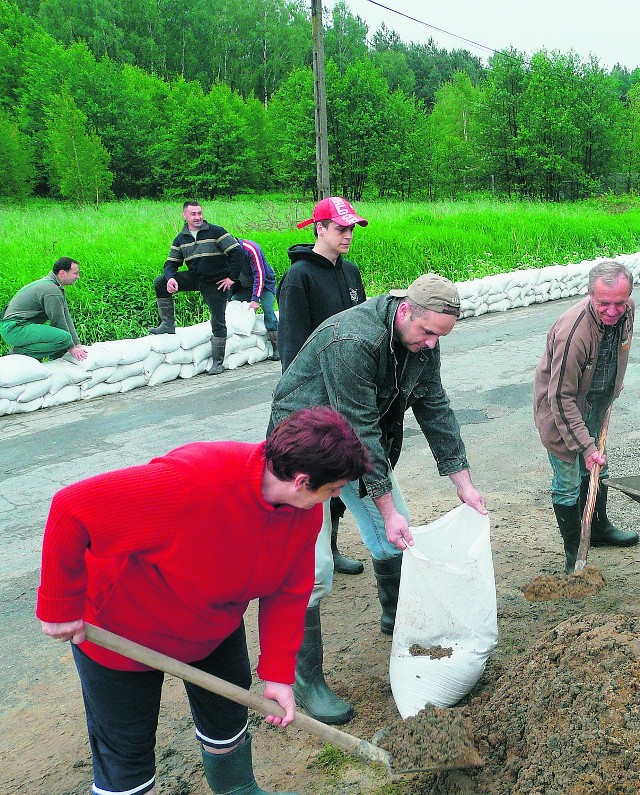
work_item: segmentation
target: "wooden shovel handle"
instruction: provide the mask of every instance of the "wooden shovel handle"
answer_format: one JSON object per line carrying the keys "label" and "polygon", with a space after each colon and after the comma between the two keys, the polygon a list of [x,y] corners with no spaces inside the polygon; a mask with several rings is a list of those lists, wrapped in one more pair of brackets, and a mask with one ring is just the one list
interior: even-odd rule
{"label": "wooden shovel handle", "polygon": [[[581,523],[581,535],[575,567],[575,571],[578,572],[582,570],[586,564],[590,541],[591,526],[595,503],[596,494],[599,487],[599,477],[601,470],[601,465],[595,464],[591,467],[589,486],[584,510]],[[602,425],[598,441],[598,452],[602,455],[604,451],[610,416],[612,406],[609,406],[605,415]]]}
{"label": "wooden shovel handle", "polygon": [[[265,716],[270,715],[284,716],[284,712],[278,703],[261,696],[194,667],[91,624],[85,623],[86,638],[91,642],[141,663],[149,667],[159,670],[229,699]],[[392,755],[371,743],[334,728],[298,712],[294,720],[290,725],[315,736],[324,741],[371,762],[380,762],[390,767]]]}

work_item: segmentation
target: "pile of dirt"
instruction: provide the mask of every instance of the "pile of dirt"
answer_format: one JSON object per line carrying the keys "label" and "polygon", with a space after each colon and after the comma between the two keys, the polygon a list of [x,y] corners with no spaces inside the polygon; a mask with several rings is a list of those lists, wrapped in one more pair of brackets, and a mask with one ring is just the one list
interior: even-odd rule
{"label": "pile of dirt", "polygon": [[524,596],[527,601],[548,601],[558,599],[577,599],[587,596],[593,596],[605,587],[606,583],[599,569],[592,565],[587,565],[580,571],[567,576],[542,575],[535,578],[521,587]]}
{"label": "pile of dirt", "polygon": [[446,794],[474,792],[492,795],[638,795],[640,783],[640,617],[594,615],[576,617],[561,623],[510,665],[501,676],[492,692],[473,698],[464,711],[473,723],[475,744],[485,761],[484,767],[463,777],[464,784],[444,774],[413,792]]}

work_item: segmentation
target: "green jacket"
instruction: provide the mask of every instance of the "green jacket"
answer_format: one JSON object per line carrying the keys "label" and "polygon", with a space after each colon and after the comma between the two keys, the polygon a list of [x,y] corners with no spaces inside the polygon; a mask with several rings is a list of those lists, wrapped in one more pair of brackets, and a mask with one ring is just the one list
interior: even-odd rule
{"label": "green jacket", "polygon": [[2,321],[15,321],[21,323],[43,324],[48,321],[51,326],[67,331],[71,334],[74,344],[79,344],[80,340],[77,334],[70,314],[64,290],[52,270],[46,277],[26,285],[18,291],[8,304],[2,317]]}
{"label": "green jacket", "polygon": [[362,479],[367,493],[374,499],[392,491],[390,470],[397,462],[402,448],[404,412],[411,407],[432,451],[441,475],[447,475],[469,468],[458,424],[440,379],[440,346],[417,353],[407,352],[401,374],[396,375],[398,363],[392,346],[394,317],[401,299],[384,294],[330,317],[312,333],[277,385],[273,399],[270,428],[294,411],[314,405],[329,405],[343,414],[359,434],[372,459],[373,471]]}

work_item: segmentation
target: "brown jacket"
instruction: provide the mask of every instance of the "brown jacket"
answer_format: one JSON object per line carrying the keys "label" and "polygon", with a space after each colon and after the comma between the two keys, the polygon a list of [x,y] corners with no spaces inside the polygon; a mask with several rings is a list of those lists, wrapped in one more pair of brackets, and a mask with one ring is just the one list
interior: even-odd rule
{"label": "brown jacket", "polygon": [[[586,400],[593,376],[601,340],[604,332],[604,326],[593,310],[589,297],[571,308],[558,318],[547,334],[546,350],[536,370],[534,390],[534,418],[544,447],[557,458],[570,463],[574,461],[578,452],[588,456],[597,450],[595,441],[588,431],[583,418],[590,408]],[[630,296],[626,315],[621,319],[622,329],[618,354],[618,365],[613,400],[620,394],[627,365],[632,336],[635,304]]]}

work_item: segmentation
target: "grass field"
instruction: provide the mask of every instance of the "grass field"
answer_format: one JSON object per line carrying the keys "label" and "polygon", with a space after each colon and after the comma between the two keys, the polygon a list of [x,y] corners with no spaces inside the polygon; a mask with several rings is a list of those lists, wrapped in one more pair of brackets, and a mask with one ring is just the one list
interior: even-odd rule
{"label": "grass field", "polygon": [[[489,201],[442,203],[358,202],[356,210],[370,221],[369,227],[356,229],[350,256],[360,267],[369,296],[406,284],[421,273],[432,270],[459,281],[517,269],[574,262],[640,250],[640,200],[625,197],[616,199],[604,198],[583,203],[554,205],[537,203]],[[152,280],[161,273],[171,241],[182,225],[180,203],[137,201],[104,204],[97,209],[36,199],[24,205],[9,205],[1,207],[0,221],[4,250],[0,298],[1,308],[21,286],[46,274],[59,256],[72,256],[80,262],[83,278],[66,293],[81,340],[88,344],[101,340],[141,336],[156,319]],[[294,243],[313,242],[311,227],[297,231],[295,222],[311,215],[313,202],[271,198],[203,202],[204,216],[238,236],[253,239],[261,245],[278,277],[288,268],[287,248]],[[182,295],[177,304],[178,322],[185,325],[207,319],[199,294]],[[6,346],[0,342],[0,354],[6,353]]]}

